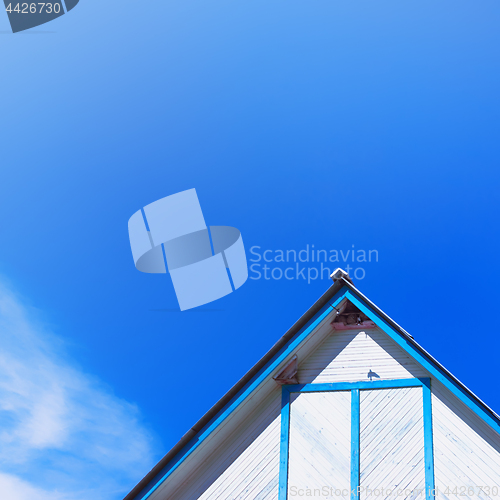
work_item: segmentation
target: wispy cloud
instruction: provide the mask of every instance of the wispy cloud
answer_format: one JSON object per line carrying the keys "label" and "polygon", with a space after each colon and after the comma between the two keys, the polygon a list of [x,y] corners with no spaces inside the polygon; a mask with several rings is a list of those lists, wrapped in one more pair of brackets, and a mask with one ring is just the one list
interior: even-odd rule
{"label": "wispy cloud", "polygon": [[5,500],[117,500],[153,465],[152,439],[140,421],[138,410],[135,406],[115,396],[98,381],[74,366],[69,358],[61,353],[60,341],[48,332],[10,290],[0,284],[0,499]]}

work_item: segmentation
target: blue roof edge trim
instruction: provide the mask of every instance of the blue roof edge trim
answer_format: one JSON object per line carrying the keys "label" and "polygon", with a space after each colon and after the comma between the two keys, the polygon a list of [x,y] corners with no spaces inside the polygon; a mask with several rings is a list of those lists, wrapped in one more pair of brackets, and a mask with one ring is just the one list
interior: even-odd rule
{"label": "blue roof edge trim", "polygon": [[[272,353],[272,357],[236,392],[210,420],[197,430],[193,427],[181,440],[123,500],[146,500],[223,421],[280,365],[314,330],[331,312],[331,309],[347,298],[355,305],[414,359],[419,363],[493,429],[500,434],[500,417],[441,365],[428,353],[403,329],[345,279],[341,279],[326,292],[292,327],[262,359]],[[278,349],[280,342],[305,318],[305,323]],[[181,443],[183,448],[175,450]],[[168,456],[174,451],[173,456]],[[238,382],[233,388],[237,388]]]}
{"label": "blue roof edge trim", "polygon": [[374,304],[359,292],[356,288],[351,285],[346,297],[363,312],[380,328],[391,337],[391,338],[440,382],[500,435],[500,417],[469,389],[445,368],[416,342],[410,335],[403,331],[405,335],[401,336],[398,331],[394,329],[384,317],[391,321],[393,321],[374,306],[380,313],[376,312],[373,308]]}
{"label": "blue roof edge trim", "polygon": [[[286,357],[290,355],[303,340],[313,332],[318,325],[330,314],[332,309],[340,304],[348,291],[342,282],[341,287],[307,322],[266,364],[218,413],[201,429],[189,441],[173,458],[163,465],[162,469],[149,480],[147,485],[143,486],[139,492],[134,493],[135,488],[124,500],[146,500],[184,461],[208,436],[218,426],[241,404],[258,385],[273,372]],[[328,291],[338,287],[333,286]]]}

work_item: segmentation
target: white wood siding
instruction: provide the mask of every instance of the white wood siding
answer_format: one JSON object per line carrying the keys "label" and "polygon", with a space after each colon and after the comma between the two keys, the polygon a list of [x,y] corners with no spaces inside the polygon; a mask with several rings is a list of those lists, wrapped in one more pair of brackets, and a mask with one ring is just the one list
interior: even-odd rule
{"label": "white wood siding", "polygon": [[372,330],[361,330],[341,331],[330,334],[318,349],[300,364],[298,375],[300,383],[330,383],[342,381],[355,381],[370,380],[370,373],[373,380],[388,379],[396,379],[428,376],[427,372],[406,353],[386,334],[377,328]]}
{"label": "white wood siding", "polygon": [[[371,390],[360,391],[360,472],[361,500],[377,497],[387,499],[424,498],[425,476],[422,388],[412,388]],[[403,493],[398,495],[398,489],[413,490],[413,494]],[[391,495],[387,495],[387,490],[393,491]],[[378,494],[367,492],[378,490]]]}
{"label": "white wood siding", "polygon": [[175,495],[169,496],[169,500],[192,500],[196,498],[204,500],[276,500],[278,495],[279,450],[280,438],[280,396],[273,398],[267,405],[263,405],[255,414],[251,415],[249,419],[251,423],[248,427],[237,432],[230,437],[219,450],[215,450],[213,459],[206,462],[197,470],[193,470],[193,476],[178,489]]}
{"label": "white wood siding", "polygon": [[[491,499],[500,499],[500,436],[475,414],[438,382],[433,382],[432,393],[434,440],[435,482],[438,489],[436,497],[442,500]],[[486,489],[480,490],[480,486],[491,488],[489,496]],[[452,492],[457,487],[456,494],[446,492],[448,486]],[[497,496],[493,496],[493,487],[498,488]],[[470,495],[469,487],[474,488],[474,494]]]}
{"label": "white wood siding", "polygon": [[[150,498],[153,500],[278,500],[281,390],[270,377],[230,415]],[[392,390],[361,391],[361,485],[372,489],[406,483],[412,489],[424,487],[422,416],[422,392],[420,388],[395,390],[391,397],[386,397]],[[446,389],[433,379],[432,394],[435,459],[435,479],[438,490],[437,500],[500,500],[500,496],[495,497],[479,491],[479,486],[500,487],[500,436]],[[350,488],[350,393],[327,393],[303,394],[291,403],[290,479],[289,487],[314,487],[333,486],[337,489]],[[298,379],[300,383],[320,383],[371,380],[410,378],[430,375],[380,329],[331,332],[330,317],[275,370],[277,374],[296,353],[299,361]],[[475,496],[460,496],[462,486],[476,487]],[[458,487],[458,495],[444,494],[446,486]],[[328,467],[335,455],[336,470]],[[377,500],[376,497],[362,496],[361,500]],[[390,500],[404,500],[402,496]],[[336,496],[334,500],[346,500]]]}
{"label": "white wood siding", "polygon": [[[268,377],[255,391],[232,412],[230,416],[205,439],[196,450],[188,456],[166,481],[162,483],[150,497],[149,500],[193,500],[211,492],[218,485],[225,481],[232,481],[233,463],[253,442],[275,419],[279,419],[281,399],[281,389],[272,378]],[[306,359],[332,331],[330,323],[334,318],[334,310],[319,324],[314,333],[298,346],[296,350],[275,369],[274,376],[285,367],[295,354],[299,360]],[[277,475],[275,475],[276,488],[273,486],[270,498],[276,498],[278,493]],[[275,459],[270,467],[278,467],[278,463]],[[270,440],[274,443],[279,442],[279,432],[277,438]],[[185,389],[195,391],[194,387]],[[171,411],[175,411],[174,404]]]}
{"label": "white wood siding", "polygon": [[310,496],[320,496],[324,489],[345,490],[345,499],[349,499],[350,473],[351,419],[351,392],[326,392],[314,393],[292,394],[290,421],[289,460],[289,499],[300,494],[300,489],[304,490],[303,495],[308,497],[308,489]]}

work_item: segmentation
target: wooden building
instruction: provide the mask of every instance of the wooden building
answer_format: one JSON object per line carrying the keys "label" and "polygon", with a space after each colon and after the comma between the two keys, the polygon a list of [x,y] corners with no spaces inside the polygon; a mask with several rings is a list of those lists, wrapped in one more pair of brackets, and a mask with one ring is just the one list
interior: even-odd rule
{"label": "wooden building", "polygon": [[334,284],[248,373],[208,412],[127,496],[126,500],[281,500],[296,498],[325,498],[341,500],[412,499],[431,500],[500,499],[500,418],[430,355],[404,330],[354,287],[346,273],[338,269],[333,275]]}

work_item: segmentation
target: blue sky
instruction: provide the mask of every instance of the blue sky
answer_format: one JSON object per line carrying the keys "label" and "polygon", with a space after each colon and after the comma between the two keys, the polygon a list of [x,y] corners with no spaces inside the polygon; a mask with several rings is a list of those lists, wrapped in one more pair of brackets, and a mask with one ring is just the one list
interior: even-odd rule
{"label": "blue sky", "polygon": [[0,361],[0,449],[0,486],[16,500],[44,496],[63,499],[120,499],[179,438],[259,359],[331,283],[327,280],[249,280],[239,291],[199,309],[180,313],[169,277],[136,272],[128,243],[127,220],[136,210],[160,198],[195,187],[208,225],[231,225],[240,229],[247,251],[255,245],[263,250],[352,249],[378,250],[378,261],[365,264],[366,277],[355,284],[498,413],[500,401],[496,378],[500,352],[496,316],[499,301],[500,75],[500,5],[493,1],[318,0],[138,2],[83,0],[71,13],[30,32],[11,35],[6,15],[0,16],[1,91],[0,305],[3,357]]}

